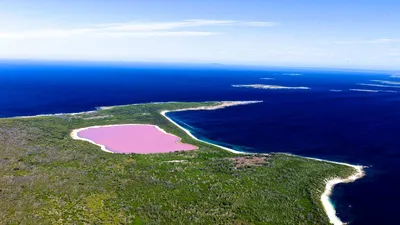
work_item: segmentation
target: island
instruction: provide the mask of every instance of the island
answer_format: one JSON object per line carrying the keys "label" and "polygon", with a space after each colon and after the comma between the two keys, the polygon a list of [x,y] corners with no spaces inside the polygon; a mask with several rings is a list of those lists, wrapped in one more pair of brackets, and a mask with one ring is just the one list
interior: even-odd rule
{"label": "island", "polygon": [[[362,167],[347,164],[280,153],[254,154],[238,151],[200,140],[167,116],[175,111],[196,110],[214,110],[227,107],[244,107],[248,104],[257,104],[257,101],[223,102],[179,102],[153,103],[99,108],[99,110],[79,113],[46,115],[0,119],[0,224],[7,224],[276,224],[342,224],[329,198],[335,184],[355,181],[364,175]],[[168,147],[159,152],[126,152],[126,145],[119,146],[104,142],[104,138],[96,139],[100,136],[116,135],[114,132],[132,132],[133,136],[138,130],[155,138],[167,138]],[[93,130],[97,132],[82,133]],[[122,134],[121,139],[127,138]]]}
{"label": "island", "polygon": [[400,85],[400,82],[394,81],[379,80],[372,80],[370,81],[383,84],[396,85]]}
{"label": "island", "polygon": [[380,92],[393,93],[397,93],[397,91],[391,90],[377,90],[373,89],[375,90],[369,89],[349,89],[350,91],[361,92],[377,93]]}
{"label": "island", "polygon": [[243,88],[247,88],[264,89],[294,89],[307,90],[311,88],[307,87],[291,87],[285,86],[273,85],[255,84],[251,84],[247,85],[232,85],[232,87]]}

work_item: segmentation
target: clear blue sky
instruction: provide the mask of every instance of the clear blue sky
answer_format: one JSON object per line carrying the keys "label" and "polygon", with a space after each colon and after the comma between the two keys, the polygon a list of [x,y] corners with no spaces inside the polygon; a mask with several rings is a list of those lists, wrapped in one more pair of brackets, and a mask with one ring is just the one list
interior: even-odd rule
{"label": "clear blue sky", "polygon": [[328,1],[306,0],[246,0],[128,0],[70,0],[66,1],[52,0],[0,0],[0,58],[18,58],[41,59],[138,61],[183,62],[202,62],[288,66],[303,66],[357,68],[400,69],[400,0],[344,0]]}

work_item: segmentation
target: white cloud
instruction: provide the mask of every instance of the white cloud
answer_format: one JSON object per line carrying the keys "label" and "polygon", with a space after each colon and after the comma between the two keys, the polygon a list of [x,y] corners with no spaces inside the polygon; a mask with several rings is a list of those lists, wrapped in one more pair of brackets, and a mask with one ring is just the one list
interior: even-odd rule
{"label": "white cloud", "polygon": [[277,23],[269,22],[251,21],[247,22],[228,20],[184,20],[182,21],[163,22],[145,21],[141,21],[121,23],[105,24],[100,24],[85,28],[53,29],[41,29],[25,31],[11,32],[4,32],[0,31],[0,39],[47,39],[77,37],[86,35],[97,37],[154,37],[199,36],[208,36],[221,34],[221,32],[207,31],[194,31],[189,28],[208,28],[214,26],[232,26],[255,27],[266,27],[279,25]]}
{"label": "white cloud", "polygon": [[391,43],[400,42],[400,40],[387,38],[381,38],[383,39],[379,39],[368,41],[368,43],[373,43],[382,44]]}
{"label": "white cloud", "polygon": [[244,26],[263,27],[267,27],[276,26],[280,24],[273,22],[266,22],[254,21],[252,22],[245,22],[239,23]]}
{"label": "white cloud", "polygon": [[215,20],[184,20],[186,21],[164,22],[151,22],[141,21],[122,23],[108,24],[98,25],[102,30],[109,31],[152,31],[167,30],[171,30],[183,28],[193,27],[212,26],[231,25],[236,23],[235,21]]}

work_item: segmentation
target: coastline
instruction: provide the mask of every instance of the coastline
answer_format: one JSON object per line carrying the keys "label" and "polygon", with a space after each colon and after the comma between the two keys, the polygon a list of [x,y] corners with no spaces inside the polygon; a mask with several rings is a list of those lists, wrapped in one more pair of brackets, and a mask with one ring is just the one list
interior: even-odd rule
{"label": "coastline", "polygon": [[339,162],[328,160],[310,157],[298,156],[293,154],[287,153],[282,153],[286,155],[301,157],[308,159],[336,164],[342,165],[354,168],[356,171],[355,173],[346,178],[333,177],[326,180],[325,189],[320,198],[321,201],[324,208],[324,210],[328,217],[331,224],[338,225],[342,225],[347,224],[340,219],[336,214],[336,210],[330,198],[332,194],[334,188],[337,184],[344,183],[351,183],[365,176],[364,168],[366,168],[365,166],[349,164],[350,163]]}
{"label": "coastline", "polygon": [[321,201],[328,216],[331,223],[332,224],[337,225],[348,224],[343,222],[342,222],[338,216],[336,216],[336,209],[335,209],[333,204],[330,199],[330,197],[335,186],[336,185],[342,183],[350,183],[355,181],[365,176],[365,173],[362,166],[357,166],[351,165],[351,167],[355,168],[357,172],[354,174],[346,178],[334,178],[327,180],[325,188],[325,190],[321,196]]}
{"label": "coastline", "polygon": [[87,111],[72,113],[61,113],[45,114],[41,114],[29,116],[23,116],[5,117],[0,117],[2,119],[21,119],[34,118],[38,117],[55,116],[72,115],[78,115],[94,113],[98,111],[99,110],[89,110],[91,111]]}
{"label": "coastline", "polygon": [[250,154],[252,153],[248,153],[231,149],[223,146],[201,140],[196,137],[188,130],[184,128],[168,117],[166,114],[170,112],[186,111],[201,110],[215,110],[233,106],[244,105],[251,104],[260,103],[263,101],[222,101],[221,104],[220,104],[213,106],[202,107],[190,108],[175,110],[165,110],[160,112],[161,115],[165,117],[168,121],[172,123],[176,126],[182,130],[192,138],[200,142],[208,144],[236,154]]}
{"label": "coastline", "polygon": [[328,160],[318,159],[319,158],[304,157],[306,158],[315,160],[323,162],[335,163],[336,164],[348,166],[353,168],[357,171],[355,173],[346,178],[340,178],[336,177],[328,179],[326,182],[325,190],[324,191],[320,198],[322,203],[331,223],[335,225],[338,225],[347,224],[340,220],[340,219],[336,214],[336,209],[335,209],[333,204],[330,199],[330,197],[335,186],[336,185],[342,183],[351,183],[365,176],[365,174],[364,170],[365,166],[349,164],[350,163],[337,162]]}
{"label": "coastline", "polygon": [[[172,123],[176,126],[180,128],[181,129],[193,139],[200,142],[217,147],[235,154],[250,154],[248,153],[235,150],[222,146],[212,143],[201,140],[197,138],[189,131],[179,125],[171,119],[164,114],[171,112],[177,112],[175,111],[162,111],[161,114]],[[181,111],[183,110],[179,110],[177,111]]]}
{"label": "coastline", "polygon": [[[264,101],[260,101],[254,100],[256,101],[207,101],[204,103],[213,102],[217,103],[216,105],[210,106],[205,106],[192,108],[188,108],[176,110],[173,111],[181,111],[200,110],[213,110],[234,106],[243,105],[259,103],[261,103]],[[147,103],[131,104],[127,105],[107,106],[103,106],[98,108],[98,109],[103,110],[111,109],[116,107],[127,106],[135,105],[148,104],[156,104],[175,103],[180,103],[175,101],[171,101],[169,102],[155,102]]]}
{"label": "coastline", "polygon": [[[354,168],[356,171],[355,173],[346,178],[340,178],[336,177],[328,179],[326,181],[325,189],[320,198],[325,212],[327,215],[331,224],[338,225],[342,225],[347,224],[340,219],[336,214],[336,210],[333,204],[330,199],[333,189],[337,184],[344,183],[350,183],[355,181],[365,176],[364,166],[349,164],[350,163],[339,162],[321,159],[301,156],[297,156],[298,157],[306,158],[307,159],[336,164],[347,166]],[[206,107],[192,108],[175,110],[167,111],[169,110],[161,111],[161,113],[164,117],[172,123],[181,129],[192,138],[196,140],[228,151],[237,154],[255,154],[257,153],[252,153],[234,150],[229,148],[212,143],[201,140],[196,137],[188,130],[184,128],[168,117],[166,114],[170,112],[174,112],[194,110],[214,110],[232,106],[248,104],[259,103],[259,101],[252,101],[247,103],[243,102],[242,104],[231,104],[223,105],[225,104],[210,107]],[[296,156],[292,154],[286,153],[282,153],[291,156]]]}
{"label": "coastline", "polygon": [[[176,101],[169,101],[167,102],[158,102],[138,103],[121,105],[109,106],[103,106],[97,107],[93,110],[79,112],[63,113],[56,113],[42,114],[27,116],[20,116],[4,117],[0,117],[2,119],[18,119],[33,118],[40,117],[53,116],[74,115],[81,115],[95,113],[98,111],[112,109],[116,107],[131,106],[135,105],[152,104],[157,104],[176,103],[180,103]],[[197,110],[213,110],[226,107],[240,105],[259,103],[264,102],[262,101],[205,101],[204,103],[214,102],[217,103],[221,103],[214,106],[203,107],[193,108],[183,109],[180,111]]]}
{"label": "coastline", "polygon": [[[355,173],[346,178],[340,178],[336,177],[328,179],[326,181],[325,189],[320,198],[325,212],[329,219],[330,223],[335,225],[346,224],[340,220],[340,218],[336,216],[336,211],[330,199],[334,186],[340,183],[349,183],[361,178],[365,175],[365,173],[362,166],[339,162],[309,157],[299,156],[298,157],[314,160],[331,163],[348,166],[353,168],[357,171]],[[236,154],[258,154],[234,150],[223,146],[222,146],[198,139],[188,130],[187,130],[168,117],[166,114],[170,112],[201,110],[215,110],[232,106],[252,104],[256,103],[260,103],[263,101],[211,101],[217,103],[215,105],[174,110],[165,110],[160,112],[161,115],[176,126],[182,130],[192,138],[200,142],[208,144],[230,152]],[[95,110],[75,113],[67,113],[45,114],[30,116],[21,116],[4,118],[4,119],[27,118],[31,118],[47,116],[76,115],[92,113],[101,110],[111,109],[119,106],[107,106],[103,107],[99,107]],[[86,127],[73,130],[70,135],[73,139],[87,141],[100,147],[104,151],[110,153],[115,153],[108,150],[105,146],[97,144],[90,140],[78,137],[77,132],[90,128]],[[173,102],[151,102],[150,104],[175,103]],[[142,125],[150,125],[158,127],[162,131],[166,133],[164,130],[155,125],[149,124],[139,124]],[[147,104],[145,103],[140,103],[136,104],[128,104],[133,105]],[[292,154],[283,153],[288,155],[297,156]],[[91,126],[94,127],[105,127],[103,126]],[[115,125],[104,125],[107,126],[117,126]],[[122,107],[126,105],[118,105]]]}

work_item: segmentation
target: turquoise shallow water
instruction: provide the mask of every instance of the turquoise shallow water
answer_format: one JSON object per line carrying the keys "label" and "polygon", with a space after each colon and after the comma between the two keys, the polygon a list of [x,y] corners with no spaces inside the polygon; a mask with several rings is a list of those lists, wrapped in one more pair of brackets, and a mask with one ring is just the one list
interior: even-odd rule
{"label": "turquoise shallow water", "polygon": [[[193,132],[199,138],[239,150],[254,152],[286,152],[301,155],[370,166],[366,177],[352,184],[341,184],[336,187],[332,198],[340,218],[353,224],[396,224],[397,203],[400,199],[400,181],[400,146],[398,136],[400,132],[400,100],[399,87],[388,87],[376,86],[384,83],[371,80],[400,82],[400,79],[392,77],[390,72],[314,70],[294,68],[268,68],[184,65],[138,64],[96,64],[92,63],[8,62],[2,61],[0,67],[0,117],[32,115],[47,113],[74,112],[92,110],[99,106],[104,106],[157,101],[199,101],[222,100],[263,100],[263,103],[229,108],[213,111],[194,111],[170,113],[170,117]],[[294,87],[301,86],[310,87],[310,90],[266,90],[231,87],[235,84],[262,84]],[[359,83],[371,84],[375,86],[363,86]],[[295,77],[288,74],[301,74]],[[350,89],[365,89],[363,91]]]}

